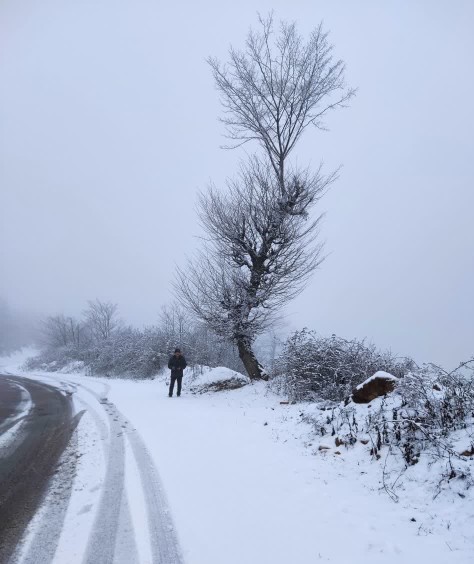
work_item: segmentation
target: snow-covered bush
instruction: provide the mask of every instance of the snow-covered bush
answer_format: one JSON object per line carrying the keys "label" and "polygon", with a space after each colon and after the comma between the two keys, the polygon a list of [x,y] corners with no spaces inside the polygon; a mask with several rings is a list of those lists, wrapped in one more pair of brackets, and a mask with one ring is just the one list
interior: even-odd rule
{"label": "snow-covered bush", "polygon": [[167,353],[160,352],[159,341],[156,334],[153,330],[146,329],[142,331],[128,327],[119,329],[107,339],[100,341],[87,340],[79,345],[71,344],[54,347],[50,346],[44,349],[39,355],[28,360],[25,365],[26,370],[33,370],[38,369],[50,371],[63,371],[73,363],[80,362],[91,373],[105,375],[120,375],[124,374],[135,377],[148,377],[157,372],[167,361]]}
{"label": "snow-covered bush", "polygon": [[209,336],[204,344],[202,338],[202,330],[194,331],[191,326],[181,340],[170,339],[169,334],[163,332],[161,327],[151,327],[144,330],[129,328],[120,330],[112,337],[106,341],[98,343],[87,352],[85,362],[92,373],[116,376],[126,375],[136,378],[146,378],[154,375],[167,365],[169,357],[176,346],[180,346],[186,358],[188,366],[201,365],[215,366],[224,365],[235,370],[241,370],[241,363],[228,344],[219,342],[214,336],[214,343]]}
{"label": "snow-covered bush", "polygon": [[288,338],[277,361],[276,381],[292,401],[315,400],[325,399],[339,401],[349,396],[354,387],[376,372],[382,370],[399,377],[407,373],[415,364],[407,358],[399,362],[390,352],[381,352],[373,345],[360,340],[348,340],[338,337],[320,337],[315,332],[304,329],[296,332]]}
{"label": "snow-covered bush", "polygon": [[393,392],[384,397],[378,397],[368,404],[342,403],[327,409],[327,405],[314,404],[303,413],[303,420],[312,424],[317,434],[334,438],[335,445],[349,447],[360,442],[366,446],[368,455],[377,460],[382,459],[384,472],[384,484],[389,491],[389,473],[395,475],[394,481],[405,470],[414,466],[423,458],[428,461],[441,463],[439,484],[457,478],[461,478],[465,488],[474,485],[474,479],[470,463],[474,454],[474,358],[449,373],[434,365],[426,365],[409,373],[399,380]]}
{"label": "snow-covered bush", "polygon": [[[429,365],[409,374],[398,383],[394,400],[398,397],[398,405],[391,405],[391,414],[387,413],[383,402],[377,413],[373,415],[372,428],[383,433],[385,443],[397,445],[402,451],[406,464],[415,464],[423,451],[429,450],[433,454],[440,457],[455,458],[463,451],[473,449],[474,441],[474,360],[463,364],[451,372],[447,372],[437,366]],[[464,440],[470,444],[463,447],[455,444],[455,432],[461,430],[466,431]]]}
{"label": "snow-covered bush", "polygon": [[91,373],[116,376],[125,375],[137,378],[147,378],[156,373],[167,361],[167,355],[161,351],[159,336],[153,329],[147,329],[143,331],[128,327],[118,331],[110,338],[96,344],[87,351],[85,357],[85,362]]}
{"label": "snow-covered bush", "polygon": [[30,358],[25,362],[24,367],[27,370],[41,370],[53,372],[61,370],[72,363],[83,360],[82,351],[72,343],[64,346],[52,347],[48,347],[44,349],[36,356]]}
{"label": "snow-covered bush", "polygon": [[[43,349],[38,356],[28,361],[25,368],[30,370],[63,371],[73,363],[82,362],[88,373],[109,376],[125,376],[135,378],[151,378],[167,365],[168,359],[176,346],[181,347],[189,366],[204,365],[212,367],[225,366],[241,373],[243,367],[238,354],[234,347],[216,336],[204,325],[194,323],[177,305],[164,309],[157,325],[139,329],[116,323],[107,325],[109,331],[101,333],[91,331],[87,321],[76,320],[60,315],[47,318],[43,326]],[[111,307],[114,305],[98,302],[99,306]]]}

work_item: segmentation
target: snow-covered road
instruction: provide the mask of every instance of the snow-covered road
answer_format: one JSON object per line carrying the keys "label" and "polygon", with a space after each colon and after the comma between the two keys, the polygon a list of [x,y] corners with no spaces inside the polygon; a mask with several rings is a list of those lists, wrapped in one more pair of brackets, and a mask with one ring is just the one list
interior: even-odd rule
{"label": "snow-covered road", "polygon": [[59,460],[69,442],[80,416],[72,418],[72,403],[69,396],[62,394],[56,387],[24,378],[0,375],[0,563],[9,561],[28,523],[40,504],[44,493],[47,489],[51,473],[55,471]]}
{"label": "snow-covered road", "polygon": [[[447,492],[433,500],[427,483],[405,481],[398,505],[380,488],[379,465],[371,459],[363,445],[339,453],[317,449],[325,441],[312,435],[309,426],[301,422],[298,406],[280,405],[280,398],[267,390],[263,383],[232,391],[192,395],[186,377],[181,398],[168,398],[165,380],[137,381],[91,378],[78,374],[48,374],[33,376],[60,387],[64,393],[72,393],[77,413],[84,412],[63,464],[67,466],[68,457],[76,457],[71,496],[60,518],[52,518],[65,481],[55,477],[42,510],[38,513],[18,554],[17,564],[135,563],[240,564],[309,564],[328,561],[334,564],[413,564],[428,560],[432,564],[470,564],[474,557],[474,515],[471,492],[467,492],[464,500]],[[228,376],[227,369],[214,369],[208,377]],[[50,525],[55,522],[63,525],[55,534]],[[57,534],[55,543],[44,542]]]}
{"label": "snow-covered road", "polygon": [[[135,428],[107,397],[108,386],[94,381],[83,384],[71,377],[41,375],[40,379],[57,387],[66,395],[71,395],[78,410],[82,417],[76,435],[63,456],[44,502],[28,530],[26,537],[13,558],[14,562],[25,564],[75,563],[92,564],[132,563],[181,564],[182,558],[170,513],[155,465]],[[68,485],[74,485],[72,493],[66,490]]]}

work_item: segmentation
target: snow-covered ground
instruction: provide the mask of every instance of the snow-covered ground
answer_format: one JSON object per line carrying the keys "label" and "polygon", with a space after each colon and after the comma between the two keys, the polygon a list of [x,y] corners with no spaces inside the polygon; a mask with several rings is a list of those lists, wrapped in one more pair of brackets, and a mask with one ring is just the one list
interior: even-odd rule
{"label": "snow-covered ground", "polygon": [[[104,509],[104,483],[119,488],[122,480],[127,504],[118,505],[121,512],[119,522],[122,562],[153,562],[155,536],[167,532],[150,530],[149,497],[154,495],[170,517],[166,527],[177,537],[186,564],[274,564],[330,562],[337,564],[389,564],[396,563],[465,564],[474,562],[474,505],[470,489],[464,499],[454,492],[433,499],[429,467],[414,482],[406,481],[396,504],[381,487],[381,463],[368,457],[367,446],[360,444],[351,449],[337,448],[327,439],[315,437],[310,426],[302,421],[302,406],[279,404],[283,399],[268,391],[262,382],[235,390],[191,395],[189,376],[184,377],[182,397],[167,397],[166,376],[149,382],[90,378],[80,374],[32,373],[24,374],[73,391],[77,411],[86,410],[79,424],[75,447],[79,453],[74,484],[54,562],[58,564],[80,563],[91,546],[91,535]],[[21,554],[24,562],[41,524],[41,511],[30,530]],[[234,375],[230,370],[217,368],[206,372],[199,379],[206,383]],[[19,375],[18,358],[0,362],[6,369]],[[122,462],[110,483],[110,452],[116,449],[112,460]],[[124,436],[123,446],[111,440],[112,435]],[[152,490],[147,490],[147,480],[154,481]],[[319,445],[332,448],[319,450]],[[115,503],[112,494],[108,503]]]}

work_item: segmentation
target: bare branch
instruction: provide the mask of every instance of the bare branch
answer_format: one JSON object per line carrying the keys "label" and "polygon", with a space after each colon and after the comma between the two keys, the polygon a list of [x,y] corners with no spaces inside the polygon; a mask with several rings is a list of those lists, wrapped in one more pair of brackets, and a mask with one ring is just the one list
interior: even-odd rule
{"label": "bare branch", "polygon": [[334,60],[333,47],[328,40],[328,34],[323,32],[321,23],[311,34],[306,43],[298,33],[294,23],[280,22],[279,34],[275,34],[273,17],[271,13],[267,18],[259,17],[260,31],[250,29],[243,52],[230,47],[229,63],[224,65],[214,58],[208,58],[224,110],[224,117],[220,120],[226,125],[227,137],[235,141],[237,146],[254,139],[262,146],[281,182],[284,180],[284,164],[305,129],[310,125],[324,129],[322,118],[331,110],[346,106],[356,91],[345,86],[345,66],[342,60]]}

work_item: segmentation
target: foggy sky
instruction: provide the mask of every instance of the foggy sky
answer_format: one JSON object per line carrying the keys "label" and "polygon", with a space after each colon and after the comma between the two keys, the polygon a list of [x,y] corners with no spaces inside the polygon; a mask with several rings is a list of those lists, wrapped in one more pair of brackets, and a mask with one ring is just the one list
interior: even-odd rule
{"label": "foggy sky", "polygon": [[266,1],[261,0],[181,2],[144,1],[2,0],[0,10],[0,294],[14,305],[45,313],[80,314],[89,298],[118,302],[123,319],[136,324],[154,323],[161,306],[172,300],[171,284],[174,268],[199,245],[195,209],[197,191],[204,189],[211,179],[218,185],[234,173],[244,150],[222,151],[224,127],[216,120],[222,111],[205,58],[210,55],[225,59],[229,45],[242,46],[249,26],[256,24],[256,13],[274,9],[276,18],[295,20],[305,35],[323,19],[337,56],[347,61],[347,82],[360,90],[350,107],[327,116],[328,132],[309,130],[294,154],[300,165],[325,163],[326,172],[343,165],[340,177],[318,209],[327,213],[322,229],[328,256],[302,295],[288,306],[287,328],[310,327],[325,335],[335,333],[344,337],[365,337],[397,353],[450,366],[474,354],[474,176],[473,107],[474,3],[470,1]]}

